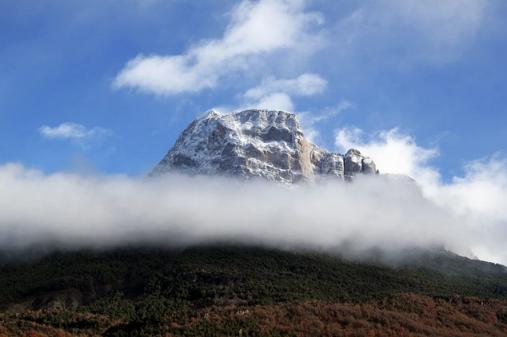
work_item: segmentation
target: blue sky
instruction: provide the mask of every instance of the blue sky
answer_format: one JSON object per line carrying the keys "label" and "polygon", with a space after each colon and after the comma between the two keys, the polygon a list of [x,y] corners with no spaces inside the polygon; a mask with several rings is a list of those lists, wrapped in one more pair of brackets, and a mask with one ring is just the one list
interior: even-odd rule
{"label": "blue sky", "polygon": [[87,2],[63,0],[0,0],[0,163],[16,162],[48,172],[76,170],[104,173],[144,174],[160,160],[186,125],[199,114],[212,108],[229,111],[245,107],[284,108],[300,113],[303,123],[319,144],[330,149],[341,149],[337,134],[348,134],[347,144],[373,145],[383,141],[382,132],[396,128],[397,140],[409,138],[409,144],[439,153],[430,159],[445,179],[462,175],[466,163],[493,155],[504,156],[507,146],[506,69],[507,61],[507,2],[500,0],[420,0],[341,1],[265,0],[261,1],[93,0]]}

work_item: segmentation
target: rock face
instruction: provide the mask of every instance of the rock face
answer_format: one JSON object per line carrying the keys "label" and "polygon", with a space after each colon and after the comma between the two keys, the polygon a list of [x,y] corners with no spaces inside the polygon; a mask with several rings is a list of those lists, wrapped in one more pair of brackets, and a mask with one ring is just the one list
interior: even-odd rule
{"label": "rock face", "polygon": [[330,176],[348,180],[356,174],[376,174],[377,170],[374,162],[353,148],[344,155],[328,152],[309,142],[305,137],[295,114],[282,111],[262,110],[247,110],[230,114],[221,114],[212,110],[204,116],[196,119],[184,130],[172,148],[153,171],[151,175],[158,175],[173,171],[182,171],[187,173],[238,176],[246,179],[261,178],[276,182],[293,183],[303,180],[311,180]]}

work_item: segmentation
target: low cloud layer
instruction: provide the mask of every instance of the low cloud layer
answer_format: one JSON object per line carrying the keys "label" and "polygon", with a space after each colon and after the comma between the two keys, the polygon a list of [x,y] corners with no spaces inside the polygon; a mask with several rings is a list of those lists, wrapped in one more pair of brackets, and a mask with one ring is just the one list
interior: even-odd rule
{"label": "low cloud layer", "polygon": [[0,247],[13,250],[55,244],[59,247],[74,249],[85,247],[101,248],[124,244],[155,243],[170,246],[225,241],[256,243],[277,247],[303,247],[332,250],[344,244],[358,252],[374,248],[392,250],[414,247],[424,248],[442,246],[462,254],[471,255],[507,263],[504,247],[505,232],[502,218],[483,218],[472,212],[460,213],[423,195],[417,185],[407,179],[390,176],[364,177],[350,184],[336,181],[322,182],[318,184],[288,187],[259,182],[246,183],[224,178],[169,175],[163,178],[136,179],[123,176],[91,177],[60,173],[48,175],[16,164],[8,164],[0,167]]}
{"label": "low cloud layer", "polygon": [[[339,149],[356,148],[375,159],[378,167],[384,172],[409,176],[415,179],[424,197],[428,200],[451,213],[466,219],[472,228],[480,235],[489,235],[492,240],[482,242],[476,241],[473,250],[474,254],[484,259],[507,263],[507,251],[500,243],[507,238],[507,171],[507,159],[499,154],[494,155],[467,163],[463,169],[463,176],[454,176],[447,180],[443,178],[439,170],[431,164],[431,160],[438,156],[439,152],[437,148],[419,146],[412,136],[403,133],[396,129],[380,131],[367,137],[361,129],[355,128],[343,128],[336,131],[336,144]],[[466,226],[461,231],[467,231]]]}

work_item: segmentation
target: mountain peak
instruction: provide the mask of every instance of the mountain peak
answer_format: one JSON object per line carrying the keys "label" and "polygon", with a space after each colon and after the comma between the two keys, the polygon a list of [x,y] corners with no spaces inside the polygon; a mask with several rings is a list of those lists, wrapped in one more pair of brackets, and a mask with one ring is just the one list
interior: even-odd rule
{"label": "mountain peak", "polygon": [[181,171],[194,174],[225,175],[242,177],[246,179],[258,178],[285,183],[293,183],[303,180],[312,180],[318,177],[333,176],[343,179],[348,179],[358,173],[372,174],[377,172],[374,162],[353,148],[344,155],[328,152],[311,143],[306,139],[296,114],[284,111],[259,109],[250,109],[242,111],[226,114],[213,110],[194,120],[181,134],[172,148],[153,171],[151,175],[158,175],[172,171]]}

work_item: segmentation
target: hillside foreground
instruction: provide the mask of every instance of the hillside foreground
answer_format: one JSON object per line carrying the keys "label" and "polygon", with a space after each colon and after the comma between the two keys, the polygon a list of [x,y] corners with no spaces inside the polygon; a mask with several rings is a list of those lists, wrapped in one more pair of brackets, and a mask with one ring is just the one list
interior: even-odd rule
{"label": "hillside foreground", "polygon": [[461,257],[447,252],[425,253],[395,266],[373,261],[356,262],[322,253],[286,251],[255,247],[221,245],[173,250],[137,247],[100,251],[58,252],[33,260],[4,262],[0,269],[0,336],[390,336],[507,336],[507,273],[505,267]]}

